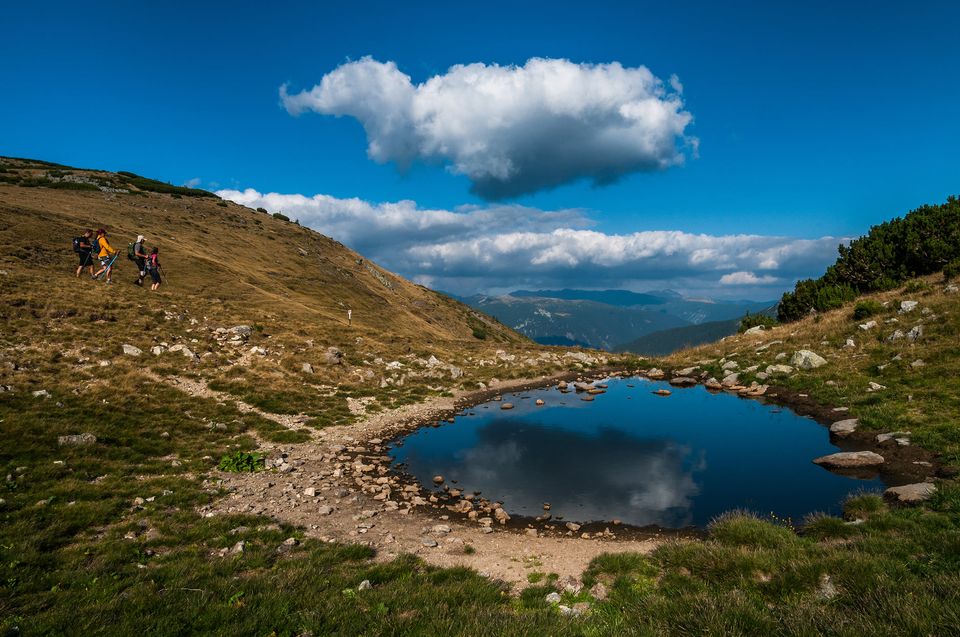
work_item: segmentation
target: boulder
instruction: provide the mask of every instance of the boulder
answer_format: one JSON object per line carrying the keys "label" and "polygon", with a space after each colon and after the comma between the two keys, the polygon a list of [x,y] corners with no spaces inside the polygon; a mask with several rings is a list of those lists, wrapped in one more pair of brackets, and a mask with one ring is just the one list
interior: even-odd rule
{"label": "boulder", "polygon": [[863,331],[867,331],[877,326],[877,322],[875,320],[871,320],[867,322],[858,326],[859,329]]}
{"label": "boulder", "polygon": [[840,452],[820,457],[812,460],[817,465],[829,468],[852,468],[871,467],[878,466],[884,463],[884,458],[880,455],[874,452],[868,451],[858,451],[854,452]]}
{"label": "boulder", "polygon": [[338,348],[332,346],[327,348],[324,354],[324,360],[327,364],[334,365],[338,365],[342,364],[344,355]]}
{"label": "boulder", "polygon": [[75,447],[90,446],[97,442],[96,436],[90,433],[81,433],[83,434],[67,435],[58,436],[58,445],[62,447],[65,446],[73,446]]}
{"label": "boulder", "polygon": [[911,312],[918,306],[918,302],[911,300],[901,301],[900,305],[899,314],[903,314]]}
{"label": "boulder", "polygon": [[661,379],[665,377],[665,373],[661,369],[657,368],[652,368],[646,372],[646,376],[651,379]]}
{"label": "boulder", "polygon": [[697,381],[693,378],[686,376],[678,376],[670,379],[669,384],[680,387],[687,387],[692,386],[697,384]]}
{"label": "boulder", "polygon": [[917,341],[923,334],[923,329],[921,325],[917,325],[912,328],[906,333],[906,339],[911,342]]}
{"label": "boulder", "polygon": [[653,394],[661,396],[670,396],[672,392],[666,389],[659,389],[652,392]]}
{"label": "boulder", "polygon": [[846,419],[835,422],[830,426],[830,433],[840,437],[845,437],[853,433],[856,429],[858,425],[858,419],[853,418],[851,419]]}
{"label": "boulder", "polygon": [[713,377],[711,377],[705,382],[705,386],[707,389],[718,390],[724,388],[720,381]]}
{"label": "boulder", "polygon": [[129,356],[138,357],[142,355],[142,350],[135,346],[128,344],[123,344],[122,346],[123,354]]}
{"label": "boulder", "polygon": [[762,333],[765,329],[763,325],[758,325],[745,330],[744,333],[746,335],[751,335],[758,334]]}
{"label": "boulder", "polygon": [[794,353],[790,360],[790,364],[800,369],[809,370],[817,368],[827,364],[827,360],[810,350],[800,350]]}
{"label": "boulder", "polygon": [[313,374],[314,370],[311,364],[307,362],[306,362],[304,363],[303,363],[301,368],[303,372],[309,374]]}
{"label": "boulder", "polygon": [[923,482],[892,487],[885,490],[884,495],[901,503],[908,504],[915,504],[929,499],[936,491],[936,484]]}
{"label": "boulder", "polygon": [[731,373],[724,377],[720,384],[724,388],[728,388],[733,387],[739,384],[739,374],[735,373]]}
{"label": "boulder", "polygon": [[730,360],[723,363],[721,369],[725,371],[737,370],[739,366],[737,362]]}
{"label": "boulder", "polygon": [[510,410],[514,408],[514,404],[507,402],[505,402],[501,404],[501,409],[504,410]]}

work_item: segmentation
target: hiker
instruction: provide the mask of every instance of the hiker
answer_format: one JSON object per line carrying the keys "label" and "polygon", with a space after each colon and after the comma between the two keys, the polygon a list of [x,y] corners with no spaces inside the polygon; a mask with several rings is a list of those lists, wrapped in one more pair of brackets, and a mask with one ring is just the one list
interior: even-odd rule
{"label": "hiker", "polygon": [[128,256],[137,263],[139,274],[138,278],[133,282],[142,287],[143,281],[147,275],[146,262],[149,256],[144,245],[145,236],[138,234],[136,242],[132,245],[132,249],[128,252]]}
{"label": "hiker", "polygon": [[95,240],[95,248],[98,252],[97,256],[99,259],[101,268],[91,277],[95,279],[105,273],[107,284],[112,284],[112,277],[113,261],[111,257],[118,252],[110,246],[107,238],[105,229],[101,228],[97,232],[97,236]]}
{"label": "hiker", "polygon": [[158,247],[153,247],[146,261],[146,267],[151,277],[152,281],[151,290],[155,291],[160,287],[161,283],[160,268],[158,252],[159,252]]}
{"label": "hiker", "polygon": [[93,246],[91,242],[92,234],[91,230],[87,229],[82,235],[73,239],[73,245],[74,251],[78,256],[79,260],[79,264],[76,270],[76,277],[79,278],[84,267],[88,267],[90,275],[93,276],[93,259],[92,254]]}

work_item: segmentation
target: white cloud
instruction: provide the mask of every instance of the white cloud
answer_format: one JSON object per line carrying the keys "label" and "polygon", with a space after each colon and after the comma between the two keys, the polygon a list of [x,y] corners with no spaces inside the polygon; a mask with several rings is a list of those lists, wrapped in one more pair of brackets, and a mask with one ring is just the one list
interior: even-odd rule
{"label": "white cloud", "polygon": [[310,110],[329,115],[354,117],[362,123],[367,135],[369,156],[380,163],[394,161],[403,169],[416,160],[446,163],[454,173],[466,175],[472,182],[474,192],[487,199],[502,199],[588,178],[598,185],[610,183],[629,173],[665,169],[683,162],[686,147],[696,152],[697,140],[685,132],[693,117],[684,108],[681,82],[673,75],[666,84],[643,66],[625,67],[617,62],[606,64],[578,64],[562,59],[530,58],[523,67],[481,64],[458,65],[417,85],[392,62],[382,62],[366,57],[331,70],[314,88],[291,95],[285,84],[279,91],[286,110],[295,116]]}
{"label": "white cloud", "polygon": [[583,210],[546,211],[513,205],[466,206],[453,210],[419,208],[415,202],[371,203],[358,198],[341,199],[322,194],[309,197],[297,194],[261,193],[253,189],[217,191],[219,196],[253,208],[262,207],[271,212],[281,211],[309,227],[338,240],[378,263],[424,285],[458,293],[492,292],[527,287],[566,287],[647,289],[668,287],[696,294],[717,295],[717,278],[728,294],[748,293],[773,298],[798,278],[818,275],[836,256],[837,238],[804,239],[746,234],[711,235],[674,231],[648,231],[625,234],[609,234],[589,229],[592,222]]}
{"label": "white cloud", "polygon": [[752,272],[744,271],[738,271],[721,276],[719,281],[721,285],[756,285],[776,283],[780,279],[769,275],[758,276]]}
{"label": "white cloud", "polygon": [[201,178],[198,177],[194,177],[185,182],[183,185],[189,188],[195,188],[199,186],[202,182]]}

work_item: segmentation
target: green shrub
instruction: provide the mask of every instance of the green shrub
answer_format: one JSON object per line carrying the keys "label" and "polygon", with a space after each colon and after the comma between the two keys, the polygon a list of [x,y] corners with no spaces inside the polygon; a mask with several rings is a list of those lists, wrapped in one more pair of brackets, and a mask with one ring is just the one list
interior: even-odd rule
{"label": "green shrub", "polygon": [[951,195],[943,205],[923,206],[899,218],[872,227],[868,233],[846,245],[838,246],[839,257],[819,279],[809,279],[797,282],[794,290],[783,295],[778,311],[778,318],[784,322],[798,320],[813,310],[821,311],[835,308],[863,293],[893,289],[907,279],[937,272],[960,258],[960,199]]}
{"label": "green shrub", "polygon": [[932,292],[932,287],[926,281],[914,279],[908,282],[904,287],[903,291],[908,294],[920,294]]}
{"label": "green shrub", "polygon": [[256,472],[265,469],[265,460],[262,454],[237,451],[231,455],[224,455],[219,462],[218,467],[221,471],[236,472]]}
{"label": "green shrub", "polygon": [[872,300],[864,300],[857,303],[854,309],[853,318],[857,320],[861,320],[873,316],[880,314],[884,311],[884,307],[879,302]]}
{"label": "green shrub", "polygon": [[256,208],[256,210],[257,212],[267,214],[268,212],[267,210],[261,207]]}
{"label": "green shrub", "polygon": [[779,321],[774,317],[760,313],[754,314],[747,312],[741,320],[737,331],[741,333],[749,329],[757,326],[761,326],[765,328],[770,328],[779,324]]}
{"label": "green shrub", "polygon": [[289,222],[290,218],[283,214],[279,212],[272,214],[272,216],[276,219],[280,219],[278,220]]}
{"label": "green shrub", "polygon": [[944,279],[948,281],[960,276],[960,257],[951,261],[943,267],[943,273]]}

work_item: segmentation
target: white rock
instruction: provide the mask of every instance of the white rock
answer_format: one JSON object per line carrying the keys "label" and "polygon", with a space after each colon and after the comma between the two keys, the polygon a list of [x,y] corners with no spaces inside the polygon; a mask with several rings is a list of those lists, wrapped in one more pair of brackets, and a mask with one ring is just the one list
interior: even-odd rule
{"label": "white rock", "polygon": [[908,313],[914,310],[918,305],[918,301],[909,300],[905,300],[907,301],[902,301],[900,305],[899,314],[903,314]]}
{"label": "white rock", "polygon": [[820,457],[813,460],[814,463],[822,466],[836,468],[847,468],[868,467],[877,466],[884,463],[884,458],[880,455],[874,452],[868,451],[859,451],[857,452],[840,452]]}
{"label": "white rock", "polygon": [[936,491],[936,485],[932,483],[928,483],[924,482],[905,485],[889,488],[884,492],[886,496],[894,498],[899,502],[908,504],[917,503],[929,499]]}
{"label": "white rock", "polygon": [[766,370],[765,370],[768,375],[783,374],[789,374],[794,372],[794,368],[790,365],[778,364],[767,366]]}
{"label": "white rock", "polygon": [[559,593],[555,592],[552,592],[546,595],[545,600],[548,603],[558,603],[561,601],[561,597]]}
{"label": "white rock", "polygon": [[129,356],[138,357],[142,355],[142,350],[135,346],[128,344],[123,344],[122,346],[123,354]]}
{"label": "white rock", "polygon": [[877,323],[874,319],[863,324],[860,324],[858,327],[860,330],[867,331],[877,326]]}
{"label": "white rock", "polygon": [[827,364],[827,360],[810,350],[800,350],[795,352],[790,361],[791,365],[801,369],[808,370],[817,368]]}
{"label": "white rock", "polygon": [[309,374],[313,374],[314,370],[311,364],[307,362],[306,362],[304,363],[303,363],[301,368],[303,372]]}

